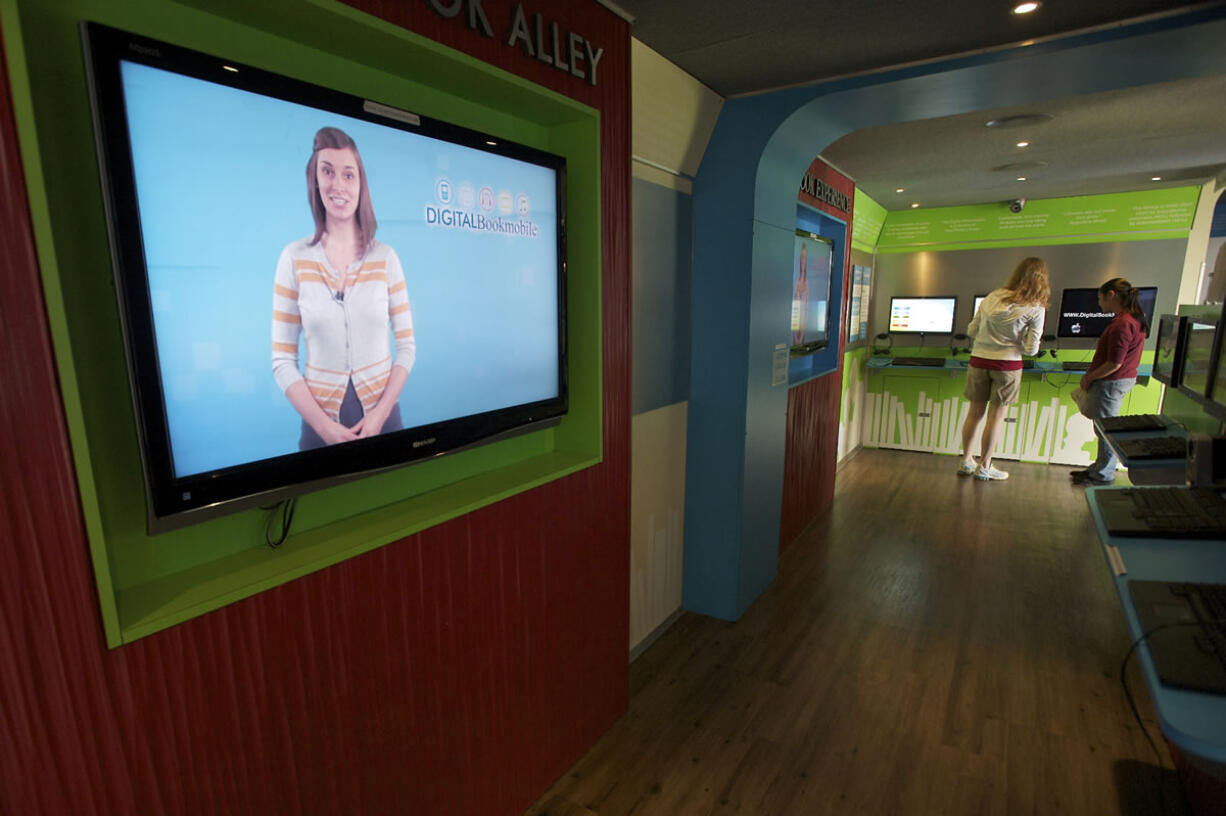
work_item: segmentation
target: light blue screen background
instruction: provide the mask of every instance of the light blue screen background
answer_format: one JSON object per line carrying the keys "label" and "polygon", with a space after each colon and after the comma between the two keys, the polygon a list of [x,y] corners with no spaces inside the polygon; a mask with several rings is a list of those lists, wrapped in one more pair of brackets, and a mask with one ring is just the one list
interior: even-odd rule
{"label": "light blue screen background", "polygon": [[[305,170],[316,130],[324,126],[340,127],[354,139],[364,163],[378,227],[376,238],[396,250],[404,267],[417,343],[416,361],[399,401],[405,428],[554,397],[558,395],[556,177],[552,170],[387,127],[126,62],[123,78],[157,344],[175,469],[179,477],[298,451],[301,420],[273,379],[271,365],[271,319],[274,270],[280,252],[289,242],[313,235],[314,225],[307,203]],[[479,200],[464,208],[457,199],[462,186],[510,196],[517,206],[505,220],[529,220],[539,227],[538,237],[481,233],[426,224],[427,204],[482,213]],[[526,219],[518,213],[522,195],[528,204]]]}
{"label": "light blue screen background", "polygon": [[809,290],[809,297],[805,324],[804,343],[810,343],[827,339],[827,318],[830,287],[831,261],[832,249],[830,244],[797,235],[794,244],[793,271],[793,291],[799,280],[801,249],[806,248],[806,274]]}

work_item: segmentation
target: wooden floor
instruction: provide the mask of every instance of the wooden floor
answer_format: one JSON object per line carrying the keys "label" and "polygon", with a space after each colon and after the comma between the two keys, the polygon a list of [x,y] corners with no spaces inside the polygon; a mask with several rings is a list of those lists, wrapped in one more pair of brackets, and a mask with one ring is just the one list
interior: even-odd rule
{"label": "wooden floor", "polygon": [[[1157,770],[1156,758],[1132,718],[1117,677],[1129,644],[1118,601],[1080,489],[1070,487],[1065,467],[1007,463],[1010,481],[984,484],[955,475],[953,457],[865,449],[839,473],[834,508],[783,554],[776,582],[735,625],[687,613],[632,665],[629,712],[527,812],[532,816],[907,814],[1186,814],[1173,772]],[[1148,729],[1159,739],[1141,677],[1129,668]],[[1165,781],[1165,812],[1159,807],[1159,781]]]}

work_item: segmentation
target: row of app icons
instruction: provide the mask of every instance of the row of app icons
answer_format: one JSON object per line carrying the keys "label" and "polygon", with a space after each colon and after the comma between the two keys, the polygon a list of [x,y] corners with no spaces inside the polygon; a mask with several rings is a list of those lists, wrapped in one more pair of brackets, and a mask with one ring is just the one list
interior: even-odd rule
{"label": "row of app icons", "polygon": [[476,205],[485,213],[490,213],[496,208],[501,215],[508,216],[515,214],[522,218],[526,218],[530,215],[531,209],[529,195],[522,193],[515,195],[504,189],[496,192],[488,184],[477,188],[469,181],[464,181],[454,184],[446,177],[437,179],[435,190],[436,198],[441,205],[450,206],[454,203],[459,207],[471,209]]}

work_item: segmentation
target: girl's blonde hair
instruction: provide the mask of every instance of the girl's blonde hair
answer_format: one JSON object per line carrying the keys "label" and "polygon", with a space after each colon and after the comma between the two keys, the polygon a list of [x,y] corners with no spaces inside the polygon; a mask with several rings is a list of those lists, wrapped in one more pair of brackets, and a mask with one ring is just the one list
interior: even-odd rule
{"label": "girl's blonde hair", "polygon": [[1036,257],[1027,257],[1019,263],[1004,286],[1004,288],[1010,290],[1010,294],[1003,299],[1007,302],[1022,305],[1037,305],[1047,309],[1050,299],[1050,288],[1048,267],[1043,259]]}

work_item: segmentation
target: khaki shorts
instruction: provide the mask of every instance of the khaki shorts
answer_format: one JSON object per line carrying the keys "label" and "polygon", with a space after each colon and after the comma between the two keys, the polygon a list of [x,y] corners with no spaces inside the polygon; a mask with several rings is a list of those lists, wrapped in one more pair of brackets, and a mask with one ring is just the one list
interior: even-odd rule
{"label": "khaki shorts", "polygon": [[1022,370],[1001,370],[972,367],[968,368],[964,395],[966,399],[972,402],[991,402],[1007,406],[1018,401]]}

